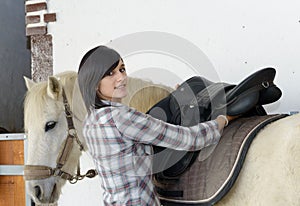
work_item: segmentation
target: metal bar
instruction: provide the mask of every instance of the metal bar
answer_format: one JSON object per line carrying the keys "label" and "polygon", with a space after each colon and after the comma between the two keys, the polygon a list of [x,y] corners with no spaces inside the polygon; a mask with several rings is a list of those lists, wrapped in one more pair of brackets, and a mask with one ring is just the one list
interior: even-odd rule
{"label": "metal bar", "polygon": [[6,133],[8,134],[0,134],[0,141],[3,140],[1,141],[6,140],[4,141],[9,140],[22,140],[26,139],[26,134],[22,133],[8,133],[10,134]]}
{"label": "metal bar", "polygon": [[0,165],[0,175],[24,175],[24,166],[22,165]]}

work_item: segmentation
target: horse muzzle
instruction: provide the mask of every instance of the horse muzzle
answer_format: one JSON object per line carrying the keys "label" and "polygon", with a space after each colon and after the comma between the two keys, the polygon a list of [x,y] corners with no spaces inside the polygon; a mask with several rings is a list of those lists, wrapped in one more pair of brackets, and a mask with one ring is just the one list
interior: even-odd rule
{"label": "horse muzzle", "polygon": [[50,181],[46,180],[36,180],[28,181],[26,182],[26,186],[28,194],[29,194],[34,202],[38,205],[43,205],[52,206],[57,205],[58,197],[59,199],[60,190],[62,183],[55,181],[58,179],[51,179]]}

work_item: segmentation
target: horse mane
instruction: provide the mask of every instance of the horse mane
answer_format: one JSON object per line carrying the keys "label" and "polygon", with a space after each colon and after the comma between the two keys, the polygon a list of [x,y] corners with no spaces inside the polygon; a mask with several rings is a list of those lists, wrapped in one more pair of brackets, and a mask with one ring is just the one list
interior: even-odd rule
{"label": "horse mane", "polygon": [[[47,105],[47,89],[48,81],[44,81],[42,82],[36,83],[26,92],[24,104],[24,128],[26,132],[28,128],[28,123],[32,124],[43,121],[43,105]],[[72,71],[66,71],[68,72],[63,72],[56,75],[54,76],[59,80],[65,91],[68,99],[68,101],[72,101],[73,97],[72,99],[73,89],[74,83],[77,77],[77,73]],[[31,109],[31,108],[35,108],[36,109]],[[72,102],[69,103],[72,104]]]}
{"label": "horse mane", "polygon": [[128,91],[128,95],[122,100],[122,103],[134,108],[141,112],[147,112],[151,107],[162,99],[169,95],[174,89],[170,87],[160,84],[156,84],[151,81],[149,81],[133,77],[129,77],[128,80],[127,87]]}

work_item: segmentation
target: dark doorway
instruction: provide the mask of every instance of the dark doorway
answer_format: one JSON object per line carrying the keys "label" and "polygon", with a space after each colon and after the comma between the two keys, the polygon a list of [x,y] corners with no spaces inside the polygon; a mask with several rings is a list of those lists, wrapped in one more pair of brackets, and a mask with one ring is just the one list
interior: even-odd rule
{"label": "dark doorway", "polygon": [[27,39],[25,33],[25,0],[1,0],[0,3],[0,73],[0,126],[11,133],[16,133],[23,132],[23,102],[26,89],[23,76],[31,77],[30,50],[27,45]]}

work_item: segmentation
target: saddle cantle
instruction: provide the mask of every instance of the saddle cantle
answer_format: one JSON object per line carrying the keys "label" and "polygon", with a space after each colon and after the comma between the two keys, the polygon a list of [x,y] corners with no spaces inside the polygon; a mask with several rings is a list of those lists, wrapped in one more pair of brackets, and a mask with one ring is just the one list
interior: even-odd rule
{"label": "saddle cantle", "polygon": [[[196,76],[189,79],[180,85],[175,91],[152,107],[147,113],[159,119],[176,125],[191,126],[201,122],[209,120],[219,114],[240,115],[246,116],[261,115],[266,115],[266,112],[262,106],[264,104],[271,103],[278,100],[281,96],[281,91],[273,82],[276,72],[274,68],[265,68],[254,73],[245,79],[239,85],[234,85],[226,83],[214,83],[200,76]],[[168,148],[153,146],[154,152],[156,154],[164,151],[165,157],[158,160],[154,158],[153,165],[154,171],[161,171],[155,174],[157,180],[172,180],[176,181],[192,164],[198,156],[199,151],[190,152],[173,150]],[[174,164],[170,165],[171,159],[180,159]]]}

